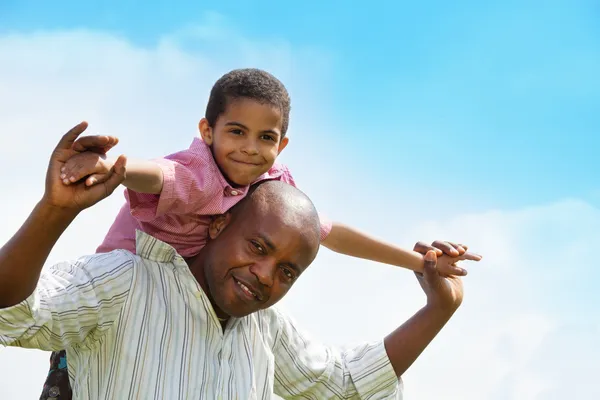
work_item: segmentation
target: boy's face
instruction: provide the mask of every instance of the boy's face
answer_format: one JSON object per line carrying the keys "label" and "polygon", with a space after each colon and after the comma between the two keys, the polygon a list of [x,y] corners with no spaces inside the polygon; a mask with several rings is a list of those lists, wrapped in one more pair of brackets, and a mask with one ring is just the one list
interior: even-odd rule
{"label": "boy's face", "polygon": [[211,148],[217,164],[228,181],[232,184],[238,186],[247,186],[272,167],[278,154],[285,148],[288,142],[288,137],[282,138],[281,130],[282,122],[281,112],[278,108],[249,99],[242,99],[230,101],[225,110],[218,118],[213,128],[204,117],[200,122],[199,127],[203,139]]}

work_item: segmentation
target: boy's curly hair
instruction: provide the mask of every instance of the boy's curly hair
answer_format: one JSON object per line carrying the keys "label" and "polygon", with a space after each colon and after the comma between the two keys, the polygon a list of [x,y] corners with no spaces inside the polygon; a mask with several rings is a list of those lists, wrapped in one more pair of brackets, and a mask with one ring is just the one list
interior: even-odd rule
{"label": "boy's curly hair", "polygon": [[251,99],[263,104],[271,105],[280,109],[282,116],[282,137],[286,134],[289,122],[289,115],[291,106],[290,101],[290,97],[285,87],[276,77],[265,71],[258,69],[249,68],[247,69],[236,69],[222,76],[214,85],[211,91],[206,110],[205,116],[210,126],[214,126],[219,116],[225,111],[229,101],[244,98]]}

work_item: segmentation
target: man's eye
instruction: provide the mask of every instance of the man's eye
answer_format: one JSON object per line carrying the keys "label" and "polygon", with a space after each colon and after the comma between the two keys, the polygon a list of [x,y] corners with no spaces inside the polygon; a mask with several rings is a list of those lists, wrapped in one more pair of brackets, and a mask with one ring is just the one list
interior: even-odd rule
{"label": "man's eye", "polygon": [[259,245],[261,244],[255,241],[253,241],[251,242],[254,248],[261,253],[264,253],[264,249],[262,245]]}
{"label": "man's eye", "polygon": [[294,271],[290,270],[292,269],[286,267],[282,267],[282,270],[285,276],[288,280],[292,281],[296,279],[296,275]]}

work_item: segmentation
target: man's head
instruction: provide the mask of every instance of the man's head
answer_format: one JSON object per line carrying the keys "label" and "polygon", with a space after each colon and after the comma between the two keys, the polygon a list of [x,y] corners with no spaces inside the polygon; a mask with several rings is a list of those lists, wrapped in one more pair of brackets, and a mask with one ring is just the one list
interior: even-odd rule
{"label": "man's head", "polygon": [[244,186],[250,184],[261,175],[270,169],[279,153],[286,147],[289,139],[285,136],[288,127],[290,108],[290,97],[284,85],[272,75],[259,69],[237,69],[226,74],[218,80],[212,88],[205,115],[199,124],[199,130],[204,140],[211,148],[217,164],[226,178],[234,185]]}
{"label": "man's head", "polygon": [[299,190],[290,185],[277,181],[266,181],[255,187],[248,195],[226,214],[215,218],[209,228],[209,241],[198,259],[191,266],[196,269],[196,263],[202,263],[204,283],[204,287],[218,313],[235,317],[241,317],[273,305],[283,297],[302,273],[312,262],[316,256],[320,242],[320,229],[317,211],[308,197]]}

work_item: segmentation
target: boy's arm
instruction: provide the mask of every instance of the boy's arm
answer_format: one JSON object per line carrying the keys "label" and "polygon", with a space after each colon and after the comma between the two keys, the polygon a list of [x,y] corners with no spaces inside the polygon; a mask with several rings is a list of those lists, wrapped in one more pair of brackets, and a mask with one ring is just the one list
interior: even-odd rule
{"label": "boy's arm", "polygon": [[[86,185],[91,186],[103,182],[108,173],[114,165],[115,160],[108,158],[103,154],[100,154],[90,150],[75,155],[69,159],[61,170],[61,178],[66,185],[77,182],[86,177]],[[122,184],[129,189],[139,193],[152,194],[160,194],[162,190],[164,181],[164,177],[162,169],[156,162],[143,160],[134,160],[128,159],[127,166],[127,175]]]}
{"label": "boy's arm", "polygon": [[[123,185],[127,188],[126,197],[129,203],[131,214],[140,221],[151,221],[165,214],[171,214],[210,213],[205,208],[209,206],[218,189],[214,182],[218,173],[211,155],[188,150],[184,150],[165,157],[149,161],[139,160],[127,160],[127,175]],[[61,170],[60,178],[67,186],[86,179],[86,186],[90,187],[103,182],[105,178],[105,173],[113,167],[113,161],[104,155],[91,151],[86,151],[75,155],[69,159]]]}
{"label": "boy's arm", "polygon": [[127,175],[123,183],[128,189],[141,193],[154,194],[160,194],[163,188],[164,178],[163,172],[159,165],[156,162],[143,160],[128,160],[127,169]]}
{"label": "boy's arm", "polygon": [[[323,245],[333,251],[343,254],[355,257],[407,268],[416,272],[422,273],[424,264],[422,255],[416,252],[401,248],[397,246],[390,244],[368,235],[358,230],[340,223],[334,222],[329,233],[322,242]],[[458,251],[455,258],[444,255],[438,259],[438,270],[444,274],[462,276],[467,274],[465,269],[452,265],[460,259]]]}

